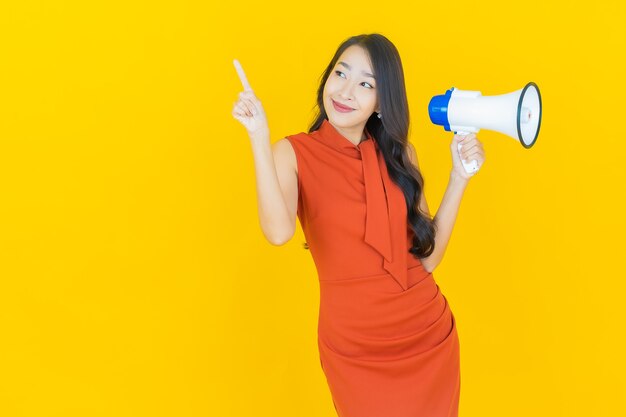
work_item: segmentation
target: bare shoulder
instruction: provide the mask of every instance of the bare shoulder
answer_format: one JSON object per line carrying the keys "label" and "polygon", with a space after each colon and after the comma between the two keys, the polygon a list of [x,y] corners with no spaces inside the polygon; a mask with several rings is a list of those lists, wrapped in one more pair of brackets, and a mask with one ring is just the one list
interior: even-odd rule
{"label": "bare shoulder", "polygon": [[272,148],[275,161],[278,164],[289,167],[297,173],[297,161],[294,149],[290,141],[286,137],[279,140],[272,144]]}

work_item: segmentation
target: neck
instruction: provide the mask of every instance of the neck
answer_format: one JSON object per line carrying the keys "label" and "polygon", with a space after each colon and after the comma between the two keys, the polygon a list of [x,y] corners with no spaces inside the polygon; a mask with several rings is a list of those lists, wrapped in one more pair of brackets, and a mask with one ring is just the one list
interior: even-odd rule
{"label": "neck", "polygon": [[361,142],[366,139],[366,135],[364,129],[365,124],[355,126],[351,127],[338,127],[333,124],[336,130],[345,137],[356,146]]}

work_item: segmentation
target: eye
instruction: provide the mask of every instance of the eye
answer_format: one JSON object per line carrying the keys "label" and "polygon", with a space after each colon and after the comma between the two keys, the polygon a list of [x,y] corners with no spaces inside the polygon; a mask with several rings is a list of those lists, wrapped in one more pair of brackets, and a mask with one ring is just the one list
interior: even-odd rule
{"label": "eye", "polygon": [[[373,89],[374,87],[370,84],[366,82],[361,83],[363,84],[367,84],[369,86],[368,89]],[[343,75],[343,72],[338,70],[336,70],[335,73],[336,74],[340,76],[341,76],[342,73]]]}

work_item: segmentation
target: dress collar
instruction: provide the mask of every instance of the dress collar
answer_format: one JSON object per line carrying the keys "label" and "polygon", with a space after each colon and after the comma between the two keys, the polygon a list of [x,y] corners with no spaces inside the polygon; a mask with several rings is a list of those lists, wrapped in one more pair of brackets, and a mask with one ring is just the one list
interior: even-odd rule
{"label": "dress collar", "polygon": [[320,140],[327,145],[346,155],[354,158],[361,159],[361,153],[365,142],[372,141],[376,150],[378,149],[378,145],[370,133],[367,129],[364,130],[366,138],[357,145],[355,145],[338,131],[327,119],[324,119],[319,129],[315,132]]}
{"label": "dress collar", "polygon": [[362,160],[366,200],[366,220],[364,240],[384,257],[383,268],[388,271],[404,290],[408,289],[407,258],[408,254],[407,221],[407,212],[406,201],[402,189],[393,182],[388,174],[386,163],[383,155],[380,151],[377,142],[367,129],[365,129],[366,139],[355,145],[340,133],[336,129],[328,120],[324,119],[319,129],[313,133],[319,140],[340,152],[350,157]]}

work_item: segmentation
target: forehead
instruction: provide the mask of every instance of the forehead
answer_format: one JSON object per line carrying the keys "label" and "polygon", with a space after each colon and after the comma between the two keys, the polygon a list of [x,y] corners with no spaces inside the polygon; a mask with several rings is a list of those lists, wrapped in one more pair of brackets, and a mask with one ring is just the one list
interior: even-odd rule
{"label": "forehead", "polygon": [[371,72],[371,65],[368,53],[365,49],[357,45],[352,45],[345,50],[338,59],[337,64],[342,61],[350,65],[361,69],[366,71]]}

